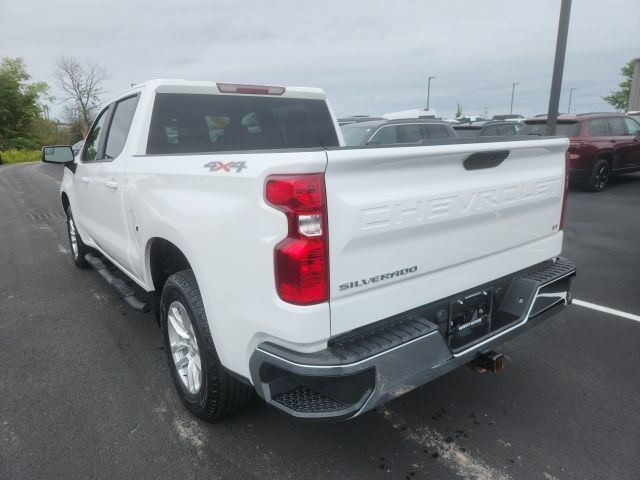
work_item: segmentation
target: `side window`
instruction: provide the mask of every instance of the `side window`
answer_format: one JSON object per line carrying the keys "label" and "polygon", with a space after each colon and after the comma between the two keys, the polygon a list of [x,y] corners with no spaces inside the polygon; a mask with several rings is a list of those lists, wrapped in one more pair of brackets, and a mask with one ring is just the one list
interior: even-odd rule
{"label": "side window", "polygon": [[483,129],[482,135],[485,136],[495,136],[499,135],[498,126],[494,125],[490,125]]}
{"label": "side window", "polygon": [[417,124],[407,124],[405,125],[397,125],[396,127],[398,134],[398,143],[420,143],[423,139],[421,125]]}
{"label": "side window", "polygon": [[624,125],[623,119],[620,117],[613,117],[608,119],[608,121],[612,136],[622,136],[626,135],[626,131]]}
{"label": "side window", "polygon": [[373,144],[388,145],[397,143],[397,137],[396,128],[393,126],[387,126],[382,128],[367,142]]}
{"label": "side window", "polygon": [[589,134],[593,136],[609,136],[609,127],[606,119],[596,119],[589,122]]}
{"label": "side window", "polygon": [[105,151],[105,159],[115,159],[122,151],[126,142],[138,101],[138,95],[119,101],[116,105],[107,136]]}
{"label": "side window", "polygon": [[108,116],[109,107],[106,107],[100,114],[94,123],[92,128],[86,138],[83,155],[83,161],[91,161],[100,159],[99,154],[99,150],[102,139],[104,136],[105,128],[105,123]]}
{"label": "side window", "polygon": [[640,123],[639,123],[635,120],[631,118],[624,118],[624,120],[626,124],[627,130],[629,135],[636,136],[640,135]]}
{"label": "side window", "polygon": [[448,138],[449,134],[447,128],[443,125],[437,125],[424,125],[423,127],[426,131],[425,138]]}
{"label": "side window", "polygon": [[500,126],[499,126],[498,130],[500,135],[508,136],[509,135],[514,135],[516,134],[516,130],[514,125],[505,124]]}

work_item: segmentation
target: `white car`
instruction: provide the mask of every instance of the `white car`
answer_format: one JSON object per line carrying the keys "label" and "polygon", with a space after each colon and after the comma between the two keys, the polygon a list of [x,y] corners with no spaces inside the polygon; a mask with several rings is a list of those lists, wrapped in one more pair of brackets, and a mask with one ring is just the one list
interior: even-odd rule
{"label": "white car", "polygon": [[437,139],[418,146],[380,146],[346,147],[329,103],[321,89],[227,84],[205,81],[153,80],[124,91],[103,109],[90,130],[81,154],[75,160],[69,147],[43,147],[43,161],[66,164],[59,197],[65,210],[74,264],[96,269],[132,307],[146,312],[150,305],[104,265],[107,259],[151,297],[159,317],[171,374],[182,401],[197,416],[211,421],[244,406],[254,390],[272,406],[295,417],[341,419],[354,417],[467,363],[498,369],[502,358],[490,348],[557,313],[570,302],[569,287],[576,268],[561,256],[566,187],[565,153],[569,141],[563,138],[509,138],[499,141]]}

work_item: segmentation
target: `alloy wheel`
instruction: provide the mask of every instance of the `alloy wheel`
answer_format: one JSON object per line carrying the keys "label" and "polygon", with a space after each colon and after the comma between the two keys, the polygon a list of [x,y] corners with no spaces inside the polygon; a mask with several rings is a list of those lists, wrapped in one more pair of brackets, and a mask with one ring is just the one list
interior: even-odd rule
{"label": "alloy wheel", "polygon": [[178,301],[174,301],[169,305],[168,312],[167,325],[169,341],[173,363],[184,386],[191,394],[195,394],[199,392],[202,384],[202,368],[198,344],[190,317],[185,307]]}

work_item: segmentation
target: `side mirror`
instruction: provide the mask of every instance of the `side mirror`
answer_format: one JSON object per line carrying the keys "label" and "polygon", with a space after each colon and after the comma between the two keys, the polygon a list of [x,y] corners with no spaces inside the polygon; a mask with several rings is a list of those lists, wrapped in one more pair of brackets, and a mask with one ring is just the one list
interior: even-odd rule
{"label": "side mirror", "polygon": [[65,145],[58,145],[54,146],[45,146],[42,148],[41,161],[47,163],[64,164],[68,164],[74,162],[74,156],[73,151],[71,146]]}

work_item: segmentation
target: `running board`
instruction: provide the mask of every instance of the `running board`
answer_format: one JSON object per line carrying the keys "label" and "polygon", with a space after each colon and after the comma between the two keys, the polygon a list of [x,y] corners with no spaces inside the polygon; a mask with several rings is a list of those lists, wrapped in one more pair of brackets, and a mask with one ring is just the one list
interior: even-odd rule
{"label": "running board", "polygon": [[149,303],[140,301],[135,295],[134,290],[121,279],[113,275],[108,269],[104,262],[92,254],[88,252],[84,257],[89,264],[98,274],[104,278],[107,282],[131,308],[132,308],[143,313],[148,313],[151,309]]}

